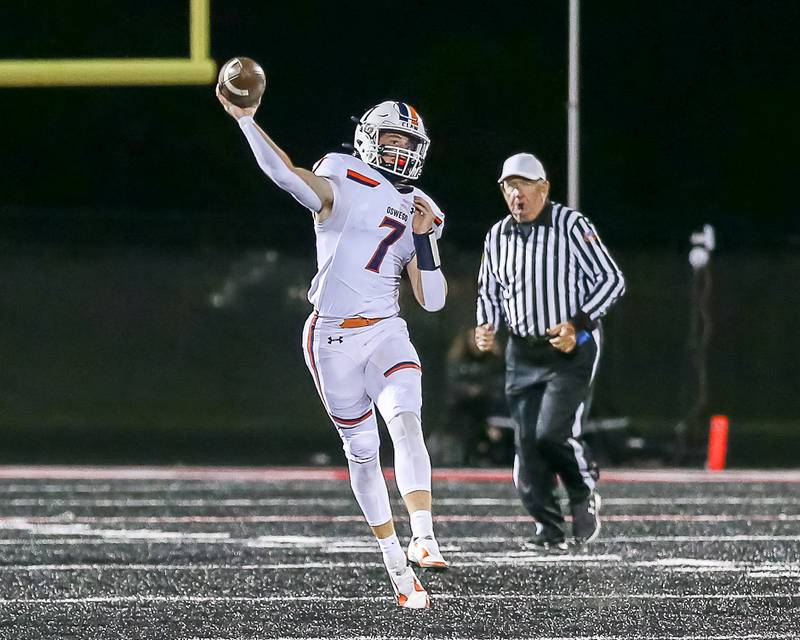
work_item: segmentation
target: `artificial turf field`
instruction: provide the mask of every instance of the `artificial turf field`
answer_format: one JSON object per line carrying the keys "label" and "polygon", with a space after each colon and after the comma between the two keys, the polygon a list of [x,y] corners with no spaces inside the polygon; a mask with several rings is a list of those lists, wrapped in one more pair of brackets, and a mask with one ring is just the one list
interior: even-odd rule
{"label": "artificial turf field", "polygon": [[[534,528],[519,504],[507,470],[438,470],[433,479],[437,536],[452,567],[448,573],[417,572],[431,595],[433,608],[422,612],[396,609],[378,550],[359,513],[343,469],[132,467],[0,467],[0,638],[202,638],[206,639],[307,638],[568,638],[607,640],[619,638],[800,639],[800,472],[606,471],[601,479],[603,527],[599,541],[564,555],[544,555],[523,547]],[[398,519],[400,540],[408,542],[408,520]],[[396,515],[404,512],[391,480]]]}

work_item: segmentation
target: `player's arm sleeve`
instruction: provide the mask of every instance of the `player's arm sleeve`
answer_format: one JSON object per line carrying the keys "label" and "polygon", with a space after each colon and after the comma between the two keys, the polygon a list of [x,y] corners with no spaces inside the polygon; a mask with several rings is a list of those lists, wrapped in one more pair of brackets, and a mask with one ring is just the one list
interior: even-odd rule
{"label": "player's arm sleeve", "polygon": [[500,285],[496,279],[493,270],[494,258],[492,250],[492,233],[491,229],[486,238],[478,276],[478,290],[476,316],[477,326],[491,324],[495,330],[499,329],[503,316],[501,302],[502,293]]}
{"label": "player's arm sleeve", "polygon": [[569,246],[581,269],[588,278],[590,285],[580,309],[571,320],[576,329],[591,330],[595,327],[596,323],[625,292],[625,280],[622,272],[600,239],[593,224],[583,216],[579,216],[570,228]]}
{"label": "player's arm sleeve", "polygon": [[252,117],[246,116],[239,119],[238,123],[248,142],[261,170],[279,187],[291,195],[304,206],[313,211],[321,211],[323,204],[321,198],[308,183],[298,176],[270,143],[265,139]]}

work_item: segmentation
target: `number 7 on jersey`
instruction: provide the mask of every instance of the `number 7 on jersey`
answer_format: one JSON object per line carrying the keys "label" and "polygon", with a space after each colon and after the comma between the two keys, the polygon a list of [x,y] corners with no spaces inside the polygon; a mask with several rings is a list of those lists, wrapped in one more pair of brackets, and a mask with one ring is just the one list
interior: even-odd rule
{"label": "number 7 on jersey", "polygon": [[386,215],[379,226],[391,229],[387,235],[378,245],[373,255],[365,267],[365,269],[378,273],[381,265],[387,253],[390,246],[398,241],[402,236],[407,226],[392,218]]}

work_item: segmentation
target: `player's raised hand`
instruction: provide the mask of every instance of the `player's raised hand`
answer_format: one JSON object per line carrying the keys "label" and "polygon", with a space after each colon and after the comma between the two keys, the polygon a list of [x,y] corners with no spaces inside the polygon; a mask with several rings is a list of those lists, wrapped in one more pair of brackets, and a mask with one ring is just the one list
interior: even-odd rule
{"label": "player's raised hand", "polygon": [[224,97],[220,91],[219,83],[218,85],[217,83],[215,91],[217,98],[227,113],[237,120],[245,116],[254,116],[260,104],[260,101],[253,106],[245,108],[236,106]]}
{"label": "player's raised hand", "polygon": [[414,196],[414,212],[412,220],[412,229],[415,234],[426,234],[433,228],[434,212],[429,202],[418,196]]}
{"label": "player's raised hand", "polygon": [[484,324],[476,327],[475,330],[475,340],[477,348],[481,351],[488,351],[492,349],[494,345],[495,335],[495,330],[492,324]]}

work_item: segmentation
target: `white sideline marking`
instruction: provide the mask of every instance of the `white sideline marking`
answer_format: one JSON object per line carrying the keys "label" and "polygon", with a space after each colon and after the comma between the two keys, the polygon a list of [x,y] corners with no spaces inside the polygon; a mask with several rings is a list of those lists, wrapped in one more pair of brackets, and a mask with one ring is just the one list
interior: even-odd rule
{"label": "white sideline marking", "polygon": [[162,540],[167,539],[210,540],[225,540],[231,537],[228,532],[176,532],[148,529],[94,529],[85,524],[78,523],[74,524],[46,524],[32,523],[22,519],[12,519],[4,522],[0,521],[0,529],[29,531],[34,535],[68,535],[86,536],[117,539],[133,539]]}
{"label": "white sideline marking", "polygon": [[[147,536],[147,542],[154,544],[175,544],[186,538],[197,544],[214,544],[237,545],[259,548],[286,548],[301,547],[318,548],[324,553],[337,553],[375,548],[374,539],[353,537],[323,538],[311,538],[312,542],[300,536],[294,541],[284,536],[263,536],[252,538],[233,538],[227,533],[188,533],[147,530],[134,530],[152,533],[153,537]],[[627,545],[636,544],[671,543],[778,542],[800,542],[800,535],[722,535],[718,536],[652,536],[630,537],[623,536],[598,539],[594,545],[623,543]],[[87,537],[57,538],[10,538],[0,539],[0,546],[76,545],[128,544],[141,540],[143,536],[132,536],[126,540],[127,530],[99,530],[87,529],[82,532],[70,532],[73,536],[82,535]],[[498,543],[520,546],[527,540],[522,537],[444,537],[443,551],[454,551],[445,545],[462,544],[482,544]],[[96,540],[90,538],[107,531],[114,532],[103,539]]]}
{"label": "white sideline marking", "polygon": [[[321,523],[325,524],[350,522],[363,524],[363,514],[329,515],[308,514],[228,515],[139,516],[79,516],[71,513],[52,516],[25,515],[0,516],[0,529],[13,529],[15,523],[23,521],[36,525],[67,523],[98,524],[124,524],[128,523],[162,525],[167,524],[218,524]],[[602,516],[603,522],[676,522],[699,523],[756,522],[800,522],[800,514],[779,514],[633,514],[629,515],[615,514]],[[436,516],[435,521],[439,523],[487,523],[510,524],[514,523],[531,524],[531,516],[519,514],[497,516],[493,515],[446,514]],[[409,517],[397,515],[396,520],[405,521]]]}
{"label": "white sideline marking", "polygon": [[[98,564],[0,565],[0,572],[13,571],[145,571],[206,571],[215,570],[226,571],[289,570],[349,568],[366,568],[383,567],[383,563],[377,560],[373,562],[311,562],[234,565],[226,564],[194,564],[172,565],[146,564],[116,564],[112,565]],[[565,556],[545,556],[518,558],[510,557],[491,558],[490,561],[498,560],[525,561],[519,564],[530,564],[579,563],[583,565],[590,561],[597,565],[621,562],[621,556]],[[485,566],[486,562],[463,563],[459,561],[458,566]]]}
{"label": "white sideline marking", "polygon": [[[800,577],[800,565],[795,563],[767,563],[737,562],[724,560],[687,558],[670,558],[651,561],[625,561],[621,556],[612,554],[596,556],[583,555],[543,556],[521,552],[485,554],[468,552],[470,553],[451,553],[450,557],[465,558],[479,558],[478,561],[457,561],[457,567],[484,567],[488,565],[507,565],[523,567],[533,565],[564,564],[578,564],[584,567],[597,567],[612,564],[626,568],[652,568],[681,573],[744,573],[751,578],[769,578]],[[292,562],[248,564],[221,564],[217,563],[199,564],[99,564],[93,563],[55,564],[14,564],[0,566],[0,572],[74,572],[87,571],[107,573],[117,571],[126,572],[201,571],[271,571],[352,568],[383,568],[382,562],[376,561],[370,562]]]}
{"label": "white sideline marking", "polygon": [[[93,596],[81,598],[0,598],[0,604],[72,604],[95,603],[170,603],[174,602],[203,603],[211,603],[330,602],[384,602],[394,600],[389,596],[289,596],[285,595],[269,596],[162,596],[139,595],[135,596]],[[616,595],[590,594],[457,594],[438,593],[434,596],[434,600],[447,600],[472,602],[476,600],[499,601],[507,600],[511,601],[592,600],[761,600],[800,598],[800,592],[794,593],[742,594],[693,594],[629,593]]]}
{"label": "white sideline marking", "polygon": [[800,535],[744,535],[737,535],[699,536],[685,535],[659,536],[621,536],[605,538],[599,538],[594,544],[603,542],[611,544],[619,543],[630,544],[648,544],[662,542],[676,542],[680,543],[684,542],[688,543],[695,542],[755,542],[764,541],[768,542],[773,541],[800,541]]}
{"label": "white sideline marking", "polygon": [[0,572],[13,572],[20,571],[35,572],[39,571],[56,572],[98,571],[105,572],[117,571],[128,572],[171,571],[269,571],[273,570],[357,568],[384,567],[381,562],[368,563],[362,562],[332,562],[328,563],[314,562],[288,563],[233,565],[211,564],[180,565],[138,564],[119,564],[109,565],[105,564],[23,565],[0,565]]}
{"label": "white sideline marking", "polygon": [[649,567],[647,566],[661,567],[685,567],[696,568],[700,567],[705,568],[710,567],[731,570],[735,570],[740,567],[736,562],[730,561],[711,559],[685,558],[663,558],[658,560],[648,561],[639,561],[633,564],[636,566]]}
{"label": "white sideline marking", "polygon": [[[596,543],[649,543],[665,541],[670,542],[714,542],[751,541],[800,541],[800,535],[743,535],[679,536],[625,536],[605,538],[601,536]],[[374,549],[375,543],[374,538],[366,536],[295,536],[265,535],[250,539],[265,545],[283,546],[288,545],[319,545],[323,549],[333,546],[345,547],[349,548],[367,546]],[[439,541],[442,545],[442,550],[453,550],[451,545],[470,544],[505,544],[519,546],[527,541],[527,537],[513,536],[442,536]]]}

